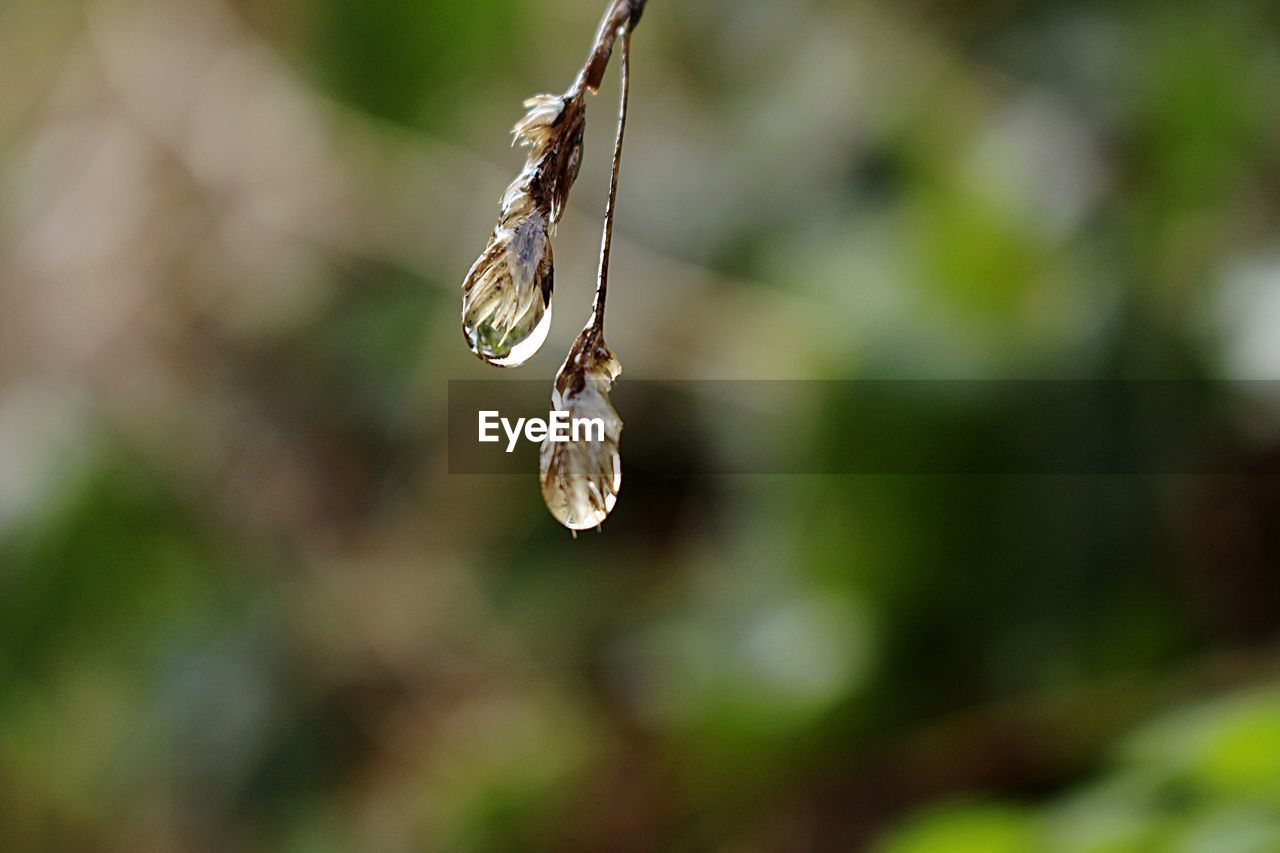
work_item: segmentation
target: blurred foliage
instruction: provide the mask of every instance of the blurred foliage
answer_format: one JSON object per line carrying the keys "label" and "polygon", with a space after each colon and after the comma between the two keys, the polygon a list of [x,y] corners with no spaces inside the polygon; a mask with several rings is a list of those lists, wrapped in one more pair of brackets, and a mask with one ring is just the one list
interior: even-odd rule
{"label": "blurred foliage", "polygon": [[475,80],[504,67],[521,39],[519,0],[491,0],[482,4],[463,0],[435,0],[429,3],[407,3],[402,0],[373,0],[357,4],[341,0],[317,0],[313,9],[316,72],[341,97],[377,116],[428,129],[446,129],[470,94],[456,84],[461,80]]}
{"label": "blurred foliage", "polygon": [[[534,477],[450,475],[446,440],[448,379],[492,377],[467,352],[458,329],[459,284],[519,163],[506,135],[524,97],[568,85],[604,4],[595,0],[77,0],[8,0],[0,15],[0,557],[0,850],[876,850],[892,853],[1280,851],[1280,425],[1273,386],[1197,382],[1190,405],[1222,414],[1237,438],[1229,476],[704,476],[666,475],[751,446],[714,397],[681,414],[698,435],[626,433],[622,500],[602,532],[571,539],[545,514]],[[1280,362],[1280,21],[1266,2],[652,0],[635,38],[633,107],[620,199],[609,335],[630,379],[1277,379]],[[557,314],[552,338],[522,375],[551,376],[588,306],[613,107],[612,75],[591,109],[584,173],[557,239]],[[902,429],[933,436],[932,457],[957,466],[1017,437],[988,397],[941,399],[921,390]],[[770,442],[838,468],[863,409],[847,383],[819,384]],[[1065,453],[1087,420],[1051,437]],[[633,405],[671,408],[652,390]]]}
{"label": "blurred foliage", "polygon": [[1125,853],[1129,851],[1270,851],[1280,846],[1280,696],[1271,688],[1240,694],[1179,712],[1143,727],[1123,741],[1116,760],[1100,779],[1040,807],[984,803],[946,806],[921,815],[883,839],[877,849],[894,853],[928,853],[932,851],[1059,851],[1075,853]]}

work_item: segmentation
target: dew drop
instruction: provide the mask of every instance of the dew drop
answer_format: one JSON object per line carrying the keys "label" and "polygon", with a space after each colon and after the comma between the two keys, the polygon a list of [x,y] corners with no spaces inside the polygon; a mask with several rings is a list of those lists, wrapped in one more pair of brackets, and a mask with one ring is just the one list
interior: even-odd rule
{"label": "dew drop", "polygon": [[574,531],[587,530],[598,527],[606,520],[616,504],[622,483],[620,454],[615,449],[601,453],[601,470],[593,474],[544,471],[541,481],[544,500],[552,516],[565,527]]}
{"label": "dew drop", "polygon": [[501,367],[519,366],[529,360],[541,348],[549,333],[552,318],[551,301],[549,296],[545,303],[540,299],[527,309],[517,322],[506,324],[501,322],[502,316],[491,312],[479,318],[464,316],[464,331],[468,344],[474,353],[489,364]]}
{"label": "dew drop", "polygon": [[464,287],[462,322],[465,337],[472,351],[489,364],[505,367],[522,365],[540,349],[550,330],[554,271],[546,221],[541,214],[533,213],[511,227],[499,227],[485,251],[468,274]]}
{"label": "dew drop", "polygon": [[580,434],[581,439],[568,442],[544,441],[540,455],[540,479],[544,500],[551,515],[572,532],[601,526],[616,505],[622,482],[620,439],[623,423],[607,394],[619,369],[615,360],[609,355],[584,373],[581,387],[574,384],[559,388],[553,393],[552,408],[557,411],[566,411],[571,419],[594,420],[603,425],[603,431],[587,429]]}

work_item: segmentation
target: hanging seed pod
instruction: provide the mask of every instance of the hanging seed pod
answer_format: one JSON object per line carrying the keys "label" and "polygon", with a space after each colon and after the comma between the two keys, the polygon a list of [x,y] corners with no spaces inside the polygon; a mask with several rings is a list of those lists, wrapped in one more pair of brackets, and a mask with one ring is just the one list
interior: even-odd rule
{"label": "hanging seed pod", "polygon": [[468,346],[483,360],[498,367],[524,364],[541,347],[549,331],[554,283],[554,267],[551,240],[581,166],[586,94],[598,91],[616,44],[621,40],[621,100],[602,238],[600,264],[592,315],[557,375],[552,394],[552,409],[567,414],[570,423],[594,423],[593,432],[572,432],[570,441],[555,441],[550,434],[540,450],[540,484],[551,515],[573,532],[600,526],[615,506],[621,485],[620,437],[623,425],[608,396],[622,368],[602,338],[611,245],[629,90],[629,53],[631,32],[641,18],[646,0],[610,0],[587,59],[566,95],[538,95],[525,102],[526,114],[513,129],[514,138],[528,149],[525,168],[504,193],[498,221],[486,247],[465,278],[462,323]]}
{"label": "hanging seed pod", "polygon": [[518,366],[536,354],[549,333],[554,282],[554,263],[550,239],[560,219],[580,167],[585,114],[583,99],[541,94],[525,102],[528,112],[513,130],[514,138],[529,149],[525,168],[504,194],[498,222],[483,253],[465,276],[462,323],[468,346],[483,360],[497,366]]}
{"label": "hanging seed pod", "polygon": [[[603,339],[613,227],[629,97],[629,63],[630,29],[637,17],[618,20],[616,34],[621,34],[621,89],[617,130],[612,161],[610,186],[606,204],[597,285],[591,317],[570,351],[553,385],[552,409],[567,412],[570,423],[595,420],[603,426],[602,435],[581,437],[575,434],[570,442],[554,442],[549,435],[540,452],[540,481],[544,500],[553,517],[574,532],[600,526],[615,506],[622,483],[620,440],[623,424],[608,395],[622,368]],[[625,1],[614,5],[619,12],[637,16],[644,3],[628,8]]]}
{"label": "hanging seed pod", "polygon": [[553,516],[568,529],[578,531],[600,526],[616,504],[622,481],[620,439],[623,423],[608,397],[614,382],[621,372],[621,366],[605,343],[600,327],[593,321],[578,337],[556,379],[551,400],[552,410],[566,412],[570,421],[595,420],[603,423],[603,434],[586,429],[569,442],[544,441],[540,453],[540,483],[545,503]]}

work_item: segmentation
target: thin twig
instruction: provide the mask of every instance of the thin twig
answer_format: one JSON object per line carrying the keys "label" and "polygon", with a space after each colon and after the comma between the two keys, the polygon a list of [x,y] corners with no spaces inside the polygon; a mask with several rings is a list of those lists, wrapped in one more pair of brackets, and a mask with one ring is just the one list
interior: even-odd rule
{"label": "thin twig", "polygon": [[588,89],[594,93],[599,89],[618,35],[624,31],[629,34],[640,20],[647,0],[614,0],[603,16],[589,55],[572,87],[566,94],[566,99],[574,99]]}
{"label": "thin twig", "polygon": [[620,62],[620,103],[618,125],[612,161],[610,184],[605,213],[597,287],[593,308],[593,320],[598,329],[603,330],[614,219],[629,97],[629,54],[631,31],[627,24],[627,28],[623,35]]}

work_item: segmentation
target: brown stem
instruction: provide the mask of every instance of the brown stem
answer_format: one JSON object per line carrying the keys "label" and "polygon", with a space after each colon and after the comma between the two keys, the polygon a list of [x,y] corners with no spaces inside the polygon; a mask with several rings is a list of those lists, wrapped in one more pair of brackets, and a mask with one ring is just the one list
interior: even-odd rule
{"label": "brown stem", "polygon": [[625,30],[628,34],[639,21],[647,0],[612,0],[603,17],[590,53],[574,84],[566,95],[568,99],[580,97],[585,90],[597,91],[603,79],[616,39]]}
{"label": "brown stem", "polygon": [[604,316],[615,209],[627,114],[629,95],[629,52],[631,33],[629,25],[623,34],[620,61],[621,65],[619,118],[611,169],[610,185],[605,214],[597,288],[593,308],[593,323],[598,330],[603,331]]}

